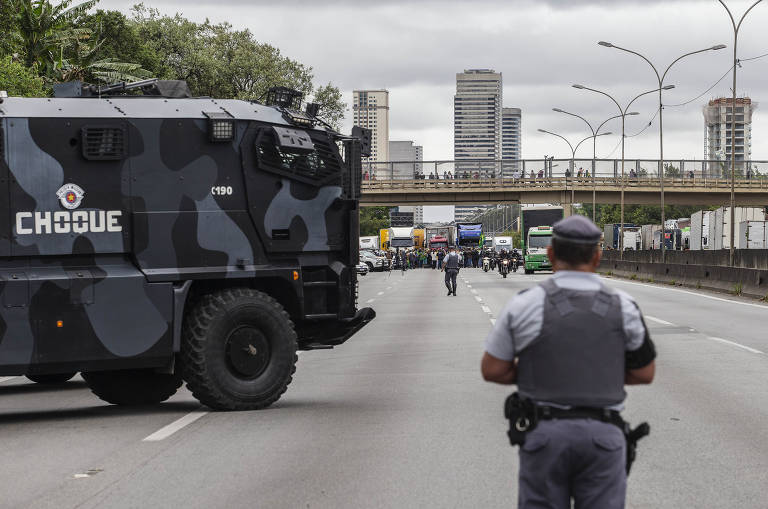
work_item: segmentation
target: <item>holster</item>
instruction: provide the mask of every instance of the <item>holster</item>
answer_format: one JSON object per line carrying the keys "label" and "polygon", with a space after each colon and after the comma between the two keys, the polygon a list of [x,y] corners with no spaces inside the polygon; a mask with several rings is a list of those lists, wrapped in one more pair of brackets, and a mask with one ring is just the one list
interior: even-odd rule
{"label": "holster", "polygon": [[525,441],[526,433],[534,429],[538,423],[535,405],[532,400],[525,398],[521,398],[517,391],[506,398],[504,412],[505,418],[509,419],[509,429],[507,433],[511,446],[523,445]]}
{"label": "holster", "polygon": [[626,459],[626,474],[629,475],[632,464],[636,458],[636,450],[638,441],[650,433],[650,427],[648,423],[644,422],[638,425],[635,429],[631,429],[629,423],[624,422],[624,433],[626,441],[627,452]]}

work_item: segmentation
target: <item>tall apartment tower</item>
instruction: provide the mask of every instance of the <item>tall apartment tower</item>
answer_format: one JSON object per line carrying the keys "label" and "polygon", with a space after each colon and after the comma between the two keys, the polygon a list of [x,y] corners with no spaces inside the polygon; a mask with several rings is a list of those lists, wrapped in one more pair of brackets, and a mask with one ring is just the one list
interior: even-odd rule
{"label": "tall apartment tower", "polygon": [[[410,141],[389,141],[389,149],[390,161],[394,161],[388,171],[392,171],[392,178],[397,179],[415,179],[417,175],[423,175],[424,170],[421,161],[423,161],[423,147]],[[414,224],[418,225],[424,223],[423,214],[423,206],[398,206],[398,212],[414,212]]]}
{"label": "tall apartment tower", "polygon": [[[465,173],[487,176],[496,173],[496,166],[492,161],[501,159],[502,95],[502,74],[490,69],[469,69],[456,74],[456,94],[454,98],[454,157],[456,164],[454,173],[459,176]],[[457,222],[464,221],[488,207],[476,205],[472,206],[456,206],[454,216]],[[489,161],[484,163],[477,160]]]}
{"label": "tall apartment tower", "polygon": [[[717,160],[729,162],[735,156],[736,168],[744,169],[743,162],[751,159],[751,134],[752,115],[757,106],[749,97],[736,98],[735,111],[735,118],[732,106],[733,98],[719,98],[711,100],[702,108],[705,121],[705,160]],[[732,146],[732,127],[735,127],[735,146]]]}
{"label": "tall apartment tower", "polygon": [[[389,91],[381,89],[382,90],[353,90],[353,125],[371,129],[372,133],[371,156],[363,159],[363,164],[390,161],[389,150]],[[384,165],[373,166],[381,171]]]}

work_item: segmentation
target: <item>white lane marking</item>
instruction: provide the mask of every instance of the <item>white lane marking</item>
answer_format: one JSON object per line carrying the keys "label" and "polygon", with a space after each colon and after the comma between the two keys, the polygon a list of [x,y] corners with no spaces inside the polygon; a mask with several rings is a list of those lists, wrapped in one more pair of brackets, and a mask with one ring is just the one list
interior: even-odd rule
{"label": "white lane marking", "polygon": [[482,302],[482,298],[476,295],[475,297],[474,295],[475,300],[480,303]]}
{"label": "white lane marking", "polygon": [[496,322],[496,319],[494,318],[490,318],[490,321],[493,326],[495,326]]}
{"label": "white lane marking", "polygon": [[8,376],[10,377],[0,377],[0,383],[2,383],[16,378],[18,377],[12,376]]}
{"label": "white lane marking", "polygon": [[178,431],[199,419],[210,412],[205,411],[194,411],[167,425],[143,439],[144,442],[151,442],[164,440]]}
{"label": "white lane marking", "polygon": [[378,292],[377,295],[379,296],[383,295],[384,292]]}
{"label": "white lane marking", "polygon": [[688,294],[708,299],[746,306],[755,307],[768,311],[768,306],[764,305],[738,301],[713,296],[695,292],[671,288],[660,286],[634,282],[615,278],[610,278],[611,281],[633,285],[643,286],[650,288],[676,292]]}
{"label": "white lane marking", "polygon": [[467,288],[472,288],[472,286],[468,284],[467,283]]}
{"label": "white lane marking", "polygon": [[491,309],[487,306],[482,306],[482,310],[486,313],[490,314],[491,313]]}
{"label": "white lane marking", "polygon": [[365,302],[369,304],[375,301],[375,299],[370,299]]}
{"label": "white lane marking", "polygon": [[471,289],[471,291],[470,289],[471,293],[476,294],[478,293],[476,289]]}
{"label": "white lane marking", "polygon": [[764,352],[732,341],[721,338],[715,337],[707,337],[707,339],[731,345],[748,351],[754,353],[759,354],[763,354]]}
{"label": "white lane marking", "polygon": [[672,326],[673,324],[672,323],[652,316],[646,315],[644,315],[645,318],[656,323]]}
{"label": "white lane marking", "polygon": [[386,290],[390,290],[393,288],[390,286],[386,288]]}

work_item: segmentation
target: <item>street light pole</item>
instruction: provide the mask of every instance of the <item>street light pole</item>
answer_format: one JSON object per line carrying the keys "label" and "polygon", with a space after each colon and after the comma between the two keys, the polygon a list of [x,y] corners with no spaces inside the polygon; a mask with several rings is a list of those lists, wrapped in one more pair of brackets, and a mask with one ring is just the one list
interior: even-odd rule
{"label": "street light pole", "polygon": [[[573,178],[573,172],[575,168],[574,162],[576,153],[580,145],[584,142],[590,139],[596,139],[596,137],[613,134],[609,132],[598,134],[593,129],[593,135],[587,137],[579,141],[575,147],[564,137],[562,135],[542,129],[538,129],[538,131],[544,133],[552,135],[562,139],[568,144],[572,154],[570,165],[571,178]],[[570,206],[571,216],[573,213],[573,207],[575,191],[573,184],[571,186],[571,202]],[[566,178],[566,193],[568,181]],[[594,202],[594,188],[593,190],[593,204]],[[593,209],[593,222],[594,220],[594,207]],[[554,109],[554,111],[561,111],[563,110]],[[606,123],[604,122],[600,127]]]}
{"label": "street light pole", "polygon": [[[594,89],[578,84],[573,84],[574,88],[586,90],[601,94],[611,99],[618,108],[622,119],[621,159],[622,161],[621,170],[621,193],[620,200],[621,204],[619,249],[620,249],[620,259],[623,259],[624,223],[624,205],[625,183],[625,117],[630,114],[627,112],[630,106],[638,99],[643,96],[657,91],[659,89],[655,89],[641,93],[632,99],[624,109],[609,93]],[[674,88],[674,84],[663,87],[666,90]],[[632,113],[637,114],[637,111]]]}
{"label": "street light pole", "polygon": [[656,79],[659,84],[659,183],[661,195],[661,263],[666,262],[666,247],[664,241],[664,235],[666,231],[666,217],[664,209],[664,107],[661,94],[664,89],[664,80],[672,66],[687,56],[693,55],[707,51],[717,50],[725,48],[725,44],[720,44],[706,48],[690,52],[678,57],[669,65],[661,76],[655,65],[643,55],[635,51],[612,44],[609,42],[601,41],[596,43],[607,48],[613,48],[636,55],[646,61],[656,75]]}
{"label": "street light pole", "polygon": [[743,14],[737,24],[730,10],[722,0],[718,0],[726,10],[731,21],[734,32],[733,57],[733,64],[732,73],[733,77],[732,90],[731,119],[731,180],[730,203],[730,231],[729,236],[730,240],[729,261],[730,266],[734,266],[735,248],[735,227],[734,223],[735,219],[735,160],[736,156],[735,145],[735,130],[736,108],[737,90],[736,92],[737,74],[737,67],[738,63],[737,54],[738,33],[742,23],[747,15],[761,0],[755,1]]}
{"label": "street light pole", "polygon": [[[553,108],[553,111],[576,117],[582,120],[587,124],[591,131],[593,140],[592,177],[592,203],[593,207],[592,212],[592,221],[596,223],[596,139],[600,130],[608,121],[621,117],[621,115],[614,116],[609,118],[599,125],[597,129],[593,129],[591,123],[589,122],[583,117],[577,114],[566,111],[559,108]],[[638,113],[630,113],[634,115]]]}

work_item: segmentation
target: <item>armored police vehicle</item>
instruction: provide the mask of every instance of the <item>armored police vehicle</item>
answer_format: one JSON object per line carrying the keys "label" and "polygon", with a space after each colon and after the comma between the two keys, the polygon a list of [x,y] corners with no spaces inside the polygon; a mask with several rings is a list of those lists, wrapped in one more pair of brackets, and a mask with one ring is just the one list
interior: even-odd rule
{"label": "armored police vehicle", "polygon": [[330,348],[344,342],[375,316],[373,309],[357,309],[358,218],[361,166],[361,139],[336,133],[318,120],[316,104],[301,110],[301,95],[285,88],[271,89],[265,105],[247,101],[192,98],[183,82],[150,81],[99,88],[74,82],[58,88],[54,98],[1,98],[0,111],[0,194],[6,209],[0,214],[0,375],[23,375],[40,382],[64,381],[80,371],[95,395],[114,404],[150,404],[166,400],[185,382],[196,398],[213,409],[260,409],[276,401],[287,388],[295,369],[297,349]]}

